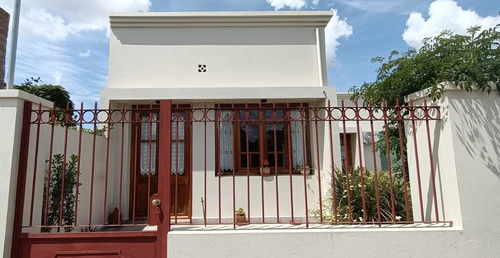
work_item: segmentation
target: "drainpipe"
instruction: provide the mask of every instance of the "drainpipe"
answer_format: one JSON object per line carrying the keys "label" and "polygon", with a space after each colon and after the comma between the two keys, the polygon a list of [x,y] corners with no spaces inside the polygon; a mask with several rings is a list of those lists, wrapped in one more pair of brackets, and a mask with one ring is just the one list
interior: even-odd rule
{"label": "drainpipe", "polygon": [[13,25],[11,33],[12,38],[10,47],[9,56],[8,74],[7,79],[7,84],[6,89],[12,89],[14,80],[15,68],[16,57],[17,49],[17,42],[18,36],[19,22],[20,10],[21,0],[16,0],[14,8],[13,17]]}

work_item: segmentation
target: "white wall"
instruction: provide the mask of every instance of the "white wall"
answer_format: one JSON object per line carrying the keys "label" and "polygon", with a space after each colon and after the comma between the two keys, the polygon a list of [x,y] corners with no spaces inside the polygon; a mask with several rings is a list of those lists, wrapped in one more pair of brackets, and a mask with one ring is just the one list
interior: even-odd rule
{"label": "white wall", "polygon": [[4,257],[10,257],[12,241],[12,235],[15,207],[19,158],[24,100],[28,100],[47,103],[49,102],[37,97],[18,90],[1,90],[0,93],[0,127],[0,179],[0,207],[3,207],[0,213],[0,253]]}
{"label": "white wall", "polygon": [[[211,18],[204,13],[111,14],[110,19],[111,23],[109,77],[109,88],[183,88],[206,87],[299,87],[322,86],[326,84],[326,62],[324,56],[324,29],[332,14],[328,12],[236,12],[234,13],[219,13]],[[207,72],[197,72],[200,64],[206,65]]]}
{"label": "white wall", "polygon": [[[500,108],[500,99],[497,91],[493,91],[490,95],[477,90],[470,93],[447,87],[441,100],[437,104],[441,106],[441,120],[429,123],[438,194],[438,205],[440,212],[440,220],[452,221],[452,225],[443,224],[427,225],[418,224],[402,226],[342,228],[332,229],[258,230],[194,231],[174,230],[169,233],[168,242],[168,257],[320,257],[497,257],[500,252],[500,223],[497,218],[500,213],[499,191],[500,187],[500,149],[498,148],[500,123],[498,112]],[[425,220],[436,220],[434,215],[430,175],[429,158],[427,147],[426,124],[417,122],[415,131],[407,131],[409,138],[416,132],[421,168]],[[408,153],[411,181],[412,196],[419,195],[413,191],[418,188],[415,172],[415,160],[411,160],[413,143],[409,140]],[[417,105],[422,105],[425,92],[410,96]],[[419,203],[413,200],[413,207],[416,221],[420,219]]]}

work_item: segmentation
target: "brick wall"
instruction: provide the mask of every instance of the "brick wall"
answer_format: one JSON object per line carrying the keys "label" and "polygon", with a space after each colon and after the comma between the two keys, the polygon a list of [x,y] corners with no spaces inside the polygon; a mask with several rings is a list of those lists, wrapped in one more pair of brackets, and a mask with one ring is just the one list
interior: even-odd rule
{"label": "brick wall", "polygon": [[4,10],[0,7],[0,88],[3,88],[4,81],[5,75],[5,64],[6,50],[7,40],[9,25],[9,19],[10,15]]}

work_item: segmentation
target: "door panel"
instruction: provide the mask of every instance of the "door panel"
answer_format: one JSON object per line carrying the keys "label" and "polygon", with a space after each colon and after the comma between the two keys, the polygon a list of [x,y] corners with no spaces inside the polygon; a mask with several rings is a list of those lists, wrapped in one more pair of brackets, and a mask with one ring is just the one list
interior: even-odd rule
{"label": "door panel", "polygon": [[190,130],[190,124],[188,120],[189,115],[187,111],[173,111],[172,118],[171,167],[170,190],[171,194],[170,209],[171,216],[186,217],[191,217],[191,193],[190,189],[191,169],[191,163],[190,159],[191,155],[190,146],[191,135]]}
{"label": "door panel", "polygon": [[[147,216],[149,200],[152,195],[158,192],[158,160],[163,158],[158,155],[158,145],[161,132],[159,132],[158,123],[151,122],[151,117],[157,118],[158,113],[150,113],[146,110],[141,112],[139,108],[134,115],[139,117],[144,122],[133,125],[132,134],[132,167],[135,168],[131,174],[130,202],[130,214],[134,215],[134,219],[145,219]],[[190,150],[190,123],[186,121],[189,116],[187,111],[179,112],[172,111],[171,120],[171,141],[169,145],[171,149],[171,159],[170,171],[164,171],[170,174],[170,214],[185,217],[191,216],[191,193],[190,188],[191,170],[190,159],[191,155]]]}

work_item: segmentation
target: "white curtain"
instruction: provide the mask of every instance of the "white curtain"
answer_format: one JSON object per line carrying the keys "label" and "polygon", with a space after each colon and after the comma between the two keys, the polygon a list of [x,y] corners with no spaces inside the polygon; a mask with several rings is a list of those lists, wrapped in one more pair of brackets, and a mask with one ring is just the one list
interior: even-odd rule
{"label": "white curtain", "polygon": [[[148,175],[149,173],[152,175],[156,175],[156,152],[157,148],[156,144],[157,134],[157,124],[153,123],[145,122],[149,120],[149,114],[144,114],[141,118],[143,122],[141,125],[141,132],[140,155],[140,175]],[[153,114],[154,120],[156,120],[157,114]],[[151,127],[151,132],[149,131]],[[151,137],[151,142],[149,141]]]}
{"label": "white curtain", "polygon": [[223,171],[233,171],[233,135],[232,120],[231,115],[232,117],[232,112],[228,110],[221,110],[221,121],[219,124],[219,145],[220,143],[219,149],[220,169]]}
{"label": "white curtain", "polygon": [[303,133],[304,133],[300,111],[298,110],[291,110],[290,115],[292,119],[291,124],[291,129],[292,149],[293,169],[296,171],[300,170],[306,163],[307,165],[307,159],[304,163],[304,154],[303,137]]}
{"label": "white curtain", "polygon": [[183,175],[185,171],[184,166],[185,162],[184,147],[185,133],[184,114],[173,114],[172,116],[171,151],[171,174],[174,175],[176,174]]}

